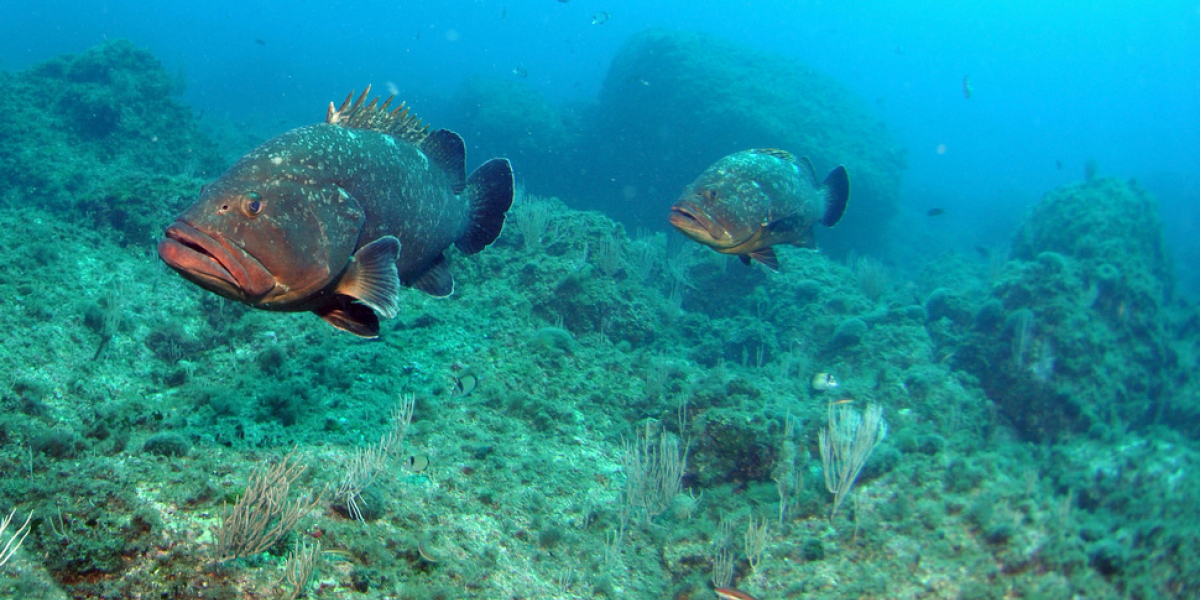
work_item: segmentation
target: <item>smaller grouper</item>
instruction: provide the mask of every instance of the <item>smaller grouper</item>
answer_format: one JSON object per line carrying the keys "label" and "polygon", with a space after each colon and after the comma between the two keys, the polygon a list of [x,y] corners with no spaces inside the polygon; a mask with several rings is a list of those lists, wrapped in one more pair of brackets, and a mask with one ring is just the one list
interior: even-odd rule
{"label": "smaller grouper", "polygon": [[840,220],[846,209],[850,191],[847,173],[843,165],[833,169],[823,181],[819,181],[810,160],[779,149],[754,149],[728,155],[705,170],[685,191],[670,211],[669,222],[686,236],[721,253],[736,255],[748,266],[753,259],[773,270],[778,270],[778,261],[772,246],[784,244],[816,248],[813,232],[816,222],[830,228]]}
{"label": "smaller grouper", "polygon": [[366,102],[370,87],[355,100],[353,91],[339,108],[330,103],[325,123],[295,129],[270,140],[250,152],[216,180],[202,188],[198,199],[169,226],[158,246],[159,256],[167,265],[200,287],[256,308],[275,311],[312,311],[335,327],[363,337],[378,337],[381,317],[392,318],[399,312],[401,284],[438,296],[450,296],[455,286],[443,252],[452,244],[467,255],[479,252],[498,238],[513,199],[514,179],[508,159],[491,159],[466,177],[464,140],[450,130],[432,130],[401,106],[389,112],[392,100]]}

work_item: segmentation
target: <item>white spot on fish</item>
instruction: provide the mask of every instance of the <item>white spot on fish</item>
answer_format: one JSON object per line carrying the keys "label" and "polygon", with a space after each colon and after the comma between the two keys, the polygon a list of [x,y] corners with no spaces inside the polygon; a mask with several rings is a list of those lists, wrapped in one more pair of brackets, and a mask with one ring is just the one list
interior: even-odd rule
{"label": "white spot on fish", "polygon": [[270,159],[272,164],[277,166],[282,164],[284,159],[280,156],[274,156]]}

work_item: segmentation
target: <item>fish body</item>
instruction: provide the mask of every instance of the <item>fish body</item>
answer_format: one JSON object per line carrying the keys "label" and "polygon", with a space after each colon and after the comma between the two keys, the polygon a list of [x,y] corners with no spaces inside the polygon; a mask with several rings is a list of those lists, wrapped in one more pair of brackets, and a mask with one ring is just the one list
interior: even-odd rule
{"label": "fish body", "polygon": [[391,98],[377,109],[377,100],[363,106],[370,88],[352,104],[353,95],[336,111],[331,103],[326,122],[289,131],[260,145],[200,192],[200,197],[168,227],[157,248],[161,259],[184,277],[210,291],[257,308],[276,311],[314,311],[332,325],[364,337],[378,336],[379,317],[390,318],[399,311],[399,290],[402,284],[439,296],[449,295],[455,286],[442,252],[453,244],[466,253],[476,253],[497,239],[512,201],[513,177],[507,159],[491,159],[466,178],[464,143],[458,135],[446,130],[431,131],[401,108],[388,113]]}
{"label": "fish body", "polygon": [[748,593],[732,588],[725,588],[719,587],[714,589],[714,591],[719,599],[724,600],[757,600]]}
{"label": "fish body", "polygon": [[684,192],[670,212],[669,222],[686,236],[719,252],[738,256],[746,264],[755,259],[771,269],[779,268],[773,246],[787,244],[815,248],[813,229],[818,222],[829,228],[836,224],[844,213],[849,198],[849,181],[844,166],[837,166],[823,181],[819,181],[809,160],[778,149],[757,149],[739,152],[726,156],[705,170]]}

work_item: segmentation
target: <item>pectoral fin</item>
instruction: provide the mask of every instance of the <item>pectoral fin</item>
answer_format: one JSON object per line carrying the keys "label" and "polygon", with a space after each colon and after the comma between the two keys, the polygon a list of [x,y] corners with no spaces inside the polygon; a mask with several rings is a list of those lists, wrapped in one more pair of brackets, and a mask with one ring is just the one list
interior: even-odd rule
{"label": "pectoral fin", "polygon": [[731,245],[725,248],[716,248],[718,252],[736,255],[744,255],[751,254],[764,245],[764,239],[769,231],[770,223],[764,223],[757,228],[747,237],[740,242]]}
{"label": "pectoral fin", "polygon": [[737,255],[745,265],[749,265],[751,260],[756,260],[772,270],[778,271],[778,261],[769,241],[772,223],[764,223],[742,242],[734,246],[718,251],[723,253]]}
{"label": "pectoral fin", "polygon": [[400,284],[396,265],[401,245],[396,237],[385,236],[365,245],[357,251],[336,289],[336,293],[356,299],[384,318],[393,318],[399,312],[399,296]]}
{"label": "pectoral fin", "polygon": [[779,263],[775,252],[772,247],[764,247],[752,252],[748,255],[750,259],[756,260],[772,271],[779,271]]}

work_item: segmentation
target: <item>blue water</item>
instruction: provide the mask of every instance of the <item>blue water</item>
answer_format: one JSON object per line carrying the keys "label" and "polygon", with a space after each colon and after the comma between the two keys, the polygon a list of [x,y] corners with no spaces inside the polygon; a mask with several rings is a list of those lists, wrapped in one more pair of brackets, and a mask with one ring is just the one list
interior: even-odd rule
{"label": "blue water", "polygon": [[[1004,7],[968,7],[956,2],[869,2],[846,8],[818,2],[645,2],[593,1],[309,2],[293,1],[181,3],[178,7],[139,2],[49,2],[36,6],[13,2],[0,3],[7,17],[0,22],[0,52],[5,70],[19,69],[64,52],[79,52],[107,38],[124,37],[151,49],[171,69],[185,67],[189,82],[188,100],[198,107],[253,114],[269,110],[300,111],[337,90],[361,87],[364,81],[393,82],[401,92],[447,93],[467,74],[504,75],[522,67],[540,90],[556,99],[589,98],[597,92],[609,60],[622,39],[647,27],[664,26],[715,33],[741,43],[793,56],[838,78],[878,106],[881,115],[911,150],[910,180],[953,188],[1046,187],[1062,179],[1052,172],[1056,159],[1074,165],[1093,157],[1115,175],[1143,176],[1155,171],[1196,172],[1200,160],[1200,2],[1004,3]],[[961,77],[970,76],[975,90],[971,102],[962,102]],[[611,15],[604,25],[590,24],[601,11]]]}
{"label": "blue water", "polygon": [[[956,238],[1006,239],[1030,203],[1051,187],[1080,179],[1086,162],[1094,161],[1100,174],[1137,179],[1160,199],[1173,251],[1181,263],[1200,256],[1200,249],[1187,241],[1200,232],[1200,4],[1194,1],[1012,2],[983,4],[946,1],[830,3],[763,0],[751,2],[532,1],[344,2],[276,1],[195,3],[95,2],[0,3],[0,68],[15,71],[62,53],[82,51],[105,39],[122,37],[152,50],[172,72],[181,72],[188,82],[184,100],[197,110],[239,121],[256,119],[269,132],[319,119],[323,104],[369,82],[399,93],[424,114],[436,113],[466,75],[521,77],[556,103],[595,99],[611,58],[624,39],[651,26],[709,32],[751,47],[785,54],[833,76],[859,94],[889,128],[907,154],[902,203],[915,215],[935,206],[947,208]],[[973,94],[964,99],[963,78],[969,77]]]}

